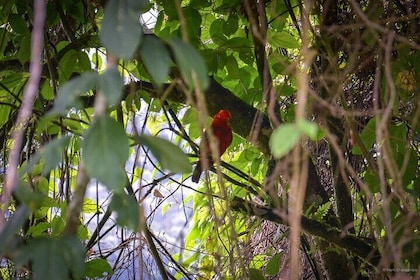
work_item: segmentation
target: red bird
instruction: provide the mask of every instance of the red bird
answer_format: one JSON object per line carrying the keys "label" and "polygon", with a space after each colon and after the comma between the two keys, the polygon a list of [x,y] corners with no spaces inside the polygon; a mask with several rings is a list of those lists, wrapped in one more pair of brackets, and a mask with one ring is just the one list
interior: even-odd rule
{"label": "red bird", "polygon": [[[218,142],[218,148],[219,156],[223,155],[223,154],[231,143],[232,141],[232,130],[229,124],[229,121],[231,117],[231,113],[227,110],[220,110],[214,117],[211,126],[213,134],[215,138]],[[206,145],[206,149],[204,151],[200,151],[200,158],[197,163],[192,175],[192,181],[197,183],[199,181],[203,168],[202,163],[202,159],[207,159],[210,166],[212,163],[212,159],[210,146],[208,140],[206,132],[200,144],[200,148],[204,146],[202,145]],[[207,154],[202,154],[205,152]]]}

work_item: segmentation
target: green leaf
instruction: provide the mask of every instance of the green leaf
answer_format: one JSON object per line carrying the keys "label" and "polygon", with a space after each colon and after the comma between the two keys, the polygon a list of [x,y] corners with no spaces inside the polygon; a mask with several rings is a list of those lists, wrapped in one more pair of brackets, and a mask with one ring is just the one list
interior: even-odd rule
{"label": "green leaf", "polygon": [[10,14],[8,20],[9,18],[9,23],[12,29],[12,31],[20,35],[25,35],[29,33],[29,30],[25,20],[24,19],[21,15],[17,14]]}
{"label": "green leaf", "polygon": [[[376,117],[372,117],[367,124],[360,135],[360,138],[363,144],[366,148],[367,150],[371,149],[375,141],[376,137]],[[359,145],[356,142],[352,150],[352,153],[356,155],[362,155],[362,150]]]}
{"label": "green leaf", "polygon": [[62,58],[60,60],[59,64],[57,68],[57,71],[59,75],[59,81],[60,83],[64,83],[68,80],[70,79],[71,75],[75,70],[77,62],[78,53],[73,49],[69,49],[71,50],[66,51]]}
{"label": "green leaf", "polygon": [[241,37],[235,37],[233,38],[228,40],[223,44],[222,49],[230,49],[234,51],[238,51],[240,55],[242,51],[248,51],[252,54],[251,46],[251,42],[249,39]]}
{"label": "green leaf", "polygon": [[113,68],[108,68],[105,72],[98,76],[98,88],[104,95],[106,99],[108,105],[113,106],[119,102],[122,94],[123,85],[123,81],[119,72],[116,67],[111,67]]}
{"label": "green leaf", "polygon": [[283,253],[278,253],[274,255],[267,264],[266,267],[265,271],[267,275],[272,276],[274,276],[278,274],[280,267],[280,260]]}
{"label": "green leaf", "polygon": [[15,196],[19,199],[19,201],[25,205],[30,209],[35,212],[38,208],[40,208],[43,202],[43,200],[46,196],[46,194],[36,190],[34,190],[28,185],[21,181],[20,180],[14,192]]}
{"label": "green leaf", "polygon": [[251,49],[242,49],[239,53],[239,58],[248,65],[252,65],[254,62],[254,55]]}
{"label": "green leaf", "polygon": [[147,146],[159,162],[163,168],[175,173],[184,173],[191,172],[191,165],[188,158],[185,154],[179,147],[168,141],[157,137],[144,135],[139,135],[141,136],[136,137],[136,143]]}
{"label": "green leaf", "polygon": [[240,77],[238,64],[236,59],[233,55],[229,55],[226,62],[226,68],[228,72],[228,77],[231,79],[236,79]]}
{"label": "green leaf", "polygon": [[138,206],[137,202],[134,197],[130,196],[123,192],[119,193],[114,193],[111,201],[110,208],[117,213],[117,218],[116,220],[118,225],[127,227],[133,231],[137,232],[139,223],[139,213]]}
{"label": "green leaf", "polygon": [[228,19],[224,22],[223,27],[223,31],[226,36],[230,36],[234,34],[238,29],[238,16],[235,14],[231,14]]}
{"label": "green leaf", "polygon": [[63,218],[59,216],[55,216],[52,220],[50,224],[53,236],[59,236],[63,231],[65,227],[65,222]]}
{"label": "green leaf", "polygon": [[315,219],[319,221],[322,221],[325,216],[329,211],[332,205],[332,201],[329,201],[319,206],[314,214]]}
{"label": "green leaf", "polygon": [[266,279],[262,272],[261,271],[261,270],[253,268],[249,269],[249,279],[252,280],[264,280]]}
{"label": "green leaf", "polygon": [[199,87],[203,90],[207,89],[209,85],[208,73],[206,65],[203,59],[199,53],[190,45],[185,43],[181,40],[176,38],[172,38],[169,42],[174,52],[175,58],[181,72],[191,88],[195,88],[194,76],[196,77]]}
{"label": "green leaf", "polygon": [[29,61],[30,60],[31,52],[31,34],[29,33],[25,35],[21,42],[18,55],[19,61],[22,65]]}
{"label": "green leaf", "polygon": [[46,222],[38,222],[38,223],[30,227],[27,232],[27,236],[38,237],[47,235],[47,231],[50,227],[50,223]]}
{"label": "green leaf", "polygon": [[[101,39],[104,45],[115,55],[124,59],[131,59],[141,41],[143,34],[139,19],[140,17],[140,10],[132,6],[132,1],[122,0],[108,0],[104,10],[104,18],[101,31]],[[140,1],[139,3],[144,3],[144,1]]]}
{"label": "green leaf", "polygon": [[37,238],[29,240],[27,245],[19,252],[19,255],[16,261],[19,264],[24,264],[30,261],[33,263],[34,280],[73,279],[80,279],[83,277],[85,269],[85,265],[84,261],[85,255],[84,247],[76,237],[66,236],[58,239],[48,238]]}
{"label": "green leaf", "polygon": [[316,141],[321,139],[325,136],[324,135],[317,124],[309,121],[305,119],[299,119],[297,122],[297,126],[302,133],[309,137],[310,140]]}
{"label": "green leaf", "polygon": [[301,136],[301,131],[296,128],[295,124],[288,123],[290,124],[284,124],[275,129],[272,134],[270,138],[269,145],[272,153],[275,158],[280,158],[289,152],[296,144],[299,140]]}
{"label": "green leaf", "polygon": [[250,267],[254,269],[258,269],[259,270],[266,262],[267,256],[264,254],[256,254],[258,255],[254,255],[252,261],[251,259]]}
{"label": "green leaf", "polygon": [[147,36],[144,41],[140,50],[142,58],[149,73],[151,75],[152,79],[157,85],[159,87],[164,83],[168,76],[169,70],[170,60],[170,56],[168,51],[162,41],[154,37]]}
{"label": "green leaf", "polygon": [[122,188],[126,181],[125,164],[129,154],[129,141],[124,129],[117,121],[106,115],[104,115],[95,120],[91,125],[85,135],[82,148],[85,167],[89,175],[105,185],[111,190],[118,191],[122,191]]}
{"label": "green leaf", "polygon": [[97,213],[99,209],[98,208],[97,202],[96,202],[89,198],[85,198],[83,204],[83,213],[88,214],[90,214]]}
{"label": "green leaf", "polygon": [[107,276],[109,276],[113,274],[113,272],[112,268],[106,259],[92,259],[86,263],[86,276],[90,278],[103,278]]}
{"label": "green leaf", "polygon": [[65,114],[67,110],[72,107],[80,107],[80,103],[79,99],[80,95],[89,91],[95,88],[97,77],[97,73],[93,72],[86,72],[63,85],[59,91],[52,110],[49,114]]}
{"label": "green leaf", "polygon": [[202,26],[202,21],[201,14],[195,9],[190,6],[187,6],[187,7],[183,9],[183,13],[186,20],[186,25],[188,26],[187,31],[189,42],[194,45],[198,45],[200,43],[200,39]]}
{"label": "green leaf", "polygon": [[209,30],[212,41],[217,44],[222,45],[226,40],[226,38],[223,33],[224,33],[223,29],[225,24],[225,21],[221,19],[217,19],[212,22],[212,23]]}
{"label": "green leaf", "polygon": [[295,49],[300,47],[300,44],[298,40],[293,36],[287,32],[286,31],[282,31],[280,32],[273,32],[269,33],[269,41],[273,48],[277,48],[279,47],[286,48]]}

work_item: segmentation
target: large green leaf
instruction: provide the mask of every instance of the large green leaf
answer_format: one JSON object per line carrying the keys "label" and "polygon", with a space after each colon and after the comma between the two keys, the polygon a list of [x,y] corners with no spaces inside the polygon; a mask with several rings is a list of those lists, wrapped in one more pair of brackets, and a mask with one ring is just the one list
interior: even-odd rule
{"label": "large green leaf", "polygon": [[190,45],[185,43],[181,40],[176,38],[170,39],[170,44],[173,50],[176,60],[181,72],[186,80],[189,84],[192,89],[195,85],[194,78],[195,76],[198,82],[201,89],[204,90],[209,86],[209,81],[207,69],[206,65],[203,59],[199,53]]}
{"label": "large green leaf", "polygon": [[[360,135],[360,137],[362,141],[362,143],[367,150],[371,149],[375,141],[376,137],[376,119],[375,117],[371,119],[370,119],[368,123],[365,127]],[[352,149],[352,153],[356,155],[362,155],[362,150],[358,143],[356,143]]]}
{"label": "large green leaf", "polygon": [[86,169],[89,175],[105,185],[111,190],[122,191],[122,188],[126,180],[125,165],[128,155],[129,145],[128,138],[122,126],[117,121],[106,115],[104,115],[95,120],[91,125],[85,135],[82,147],[83,149],[83,157]]}
{"label": "large green leaf", "polygon": [[147,36],[144,41],[140,50],[142,57],[142,59],[154,82],[155,82],[159,88],[167,78],[169,72],[170,58],[169,52],[165,46],[162,41],[154,37]]}
{"label": "large green leaf", "polygon": [[324,136],[324,134],[317,124],[313,122],[311,122],[305,119],[299,119],[296,124],[300,131],[307,136],[312,140],[314,141],[322,139]]}
{"label": "large green leaf", "polygon": [[81,75],[75,78],[63,85],[59,91],[52,110],[49,114],[65,114],[67,110],[72,107],[80,107],[81,104],[79,99],[80,95],[85,93],[95,88],[97,80],[97,72],[86,72]]}
{"label": "large green leaf", "polygon": [[57,71],[59,75],[59,81],[60,83],[64,83],[68,80],[70,79],[71,75],[75,70],[77,64],[77,60],[78,54],[76,50],[72,49],[71,49],[66,52],[60,60],[59,65],[58,63]]}
{"label": "large green leaf", "polygon": [[274,276],[278,274],[280,267],[280,262],[283,254],[282,252],[274,255],[267,264],[265,270],[267,275],[272,276]]}
{"label": "large green leaf", "polygon": [[187,31],[188,37],[190,41],[189,42],[195,46],[199,44],[200,44],[201,33],[202,23],[202,19],[200,13],[195,9],[190,6],[187,7],[182,10],[186,21],[186,25],[188,26]]}
{"label": "large green leaf", "polygon": [[188,158],[182,150],[178,147],[172,143],[163,139],[152,136],[143,135],[136,137],[136,143],[147,146],[159,162],[163,168],[175,173],[184,173],[191,172],[191,165]]}
{"label": "large green leaf", "polygon": [[262,272],[261,271],[261,270],[253,268],[250,268],[249,271],[249,279],[252,280],[264,280],[266,279]]}
{"label": "large green leaf", "polygon": [[98,77],[98,88],[104,95],[108,104],[108,105],[113,105],[117,104],[120,100],[122,93],[123,85],[123,81],[119,72],[116,67],[109,68]]}
{"label": "large green leaf", "polygon": [[83,277],[85,269],[85,265],[84,261],[85,255],[84,247],[76,237],[66,236],[58,239],[48,238],[39,238],[31,239],[25,247],[19,252],[19,256],[17,260],[17,264],[24,264],[31,261],[33,265],[34,280],[65,279],[80,279]]}
{"label": "large green leaf", "polygon": [[93,259],[87,262],[86,265],[86,276],[90,278],[102,278],[110,275],[114,273],[110,265],[107,261],[108,260],[104,259],[98,258],[100,259]]}
{"label": "large green leaf", "polygon": [[269,41],[271,45],[275,48],[279,47],[286,48],[294,49],[300,47],[300,42],[296,39],[297,37],[292,35],[285,31],[280,31],[282,32],[277,32],[269,33]]}
{"label": "large green leaf", "polygon": [[101,39],[104,45],[116,56],[126,59],[131,59],[141,41],[141,39],[143,34],[142,27],[139,20],[140,16],[139,4],[141,8],[147,1],[137,1],[137,2],[125,0],[108,0],[104,10],[104,19],[102,23],[101,35]]}
{"label": "large green leaf", "polygon": [[301,131],[297,128],[295,124],[289,123],[288,124],[284,124],[275,129],[272,134],[270,138],[269,145],[272,153],[275,158],[280,158],[289,152],[297,143],[302,135]]}

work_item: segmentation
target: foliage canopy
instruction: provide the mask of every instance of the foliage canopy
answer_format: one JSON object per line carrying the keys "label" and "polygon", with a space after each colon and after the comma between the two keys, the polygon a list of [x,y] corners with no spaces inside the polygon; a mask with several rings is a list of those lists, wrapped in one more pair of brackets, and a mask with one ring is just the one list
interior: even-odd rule
{"label": "foliage canopy", "polygon": [[[420,277],[420,182],[419,177],[420,121],[420,8],[416,1],[260,1],[244,0],[138,1],[128,0],[88,1],[0,0],[0,147],[1,151],[0,248],[0,279],[71,279],[113,277],[179,279],[325,279],[340,279],[343,275],[363,279]],[[197,185],[190,183],[191,166],[197,159],[199,140],[213,115],[222,108],[232,112],[233,142],[222,159],[211,168]],[[186,225],[183,229],[159,224],[168,211],[175,212]],[[104,248],[104,240],[115,233],[118,227],[117,246]]]}

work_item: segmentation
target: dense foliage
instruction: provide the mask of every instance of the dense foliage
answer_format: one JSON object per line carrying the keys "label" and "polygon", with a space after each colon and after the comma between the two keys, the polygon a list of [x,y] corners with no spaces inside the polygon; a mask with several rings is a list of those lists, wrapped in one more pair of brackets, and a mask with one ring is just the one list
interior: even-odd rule
{"label": "dense foliage", "polygon": [[[104,1],[48,0],[0,0],[0,161],[1,165],[0,234],[0,279],[76,279],[105,277],[139,279],[341,279],[374,279],[420,277],[420,182],[419,178],[420,132],[420,8],[417,1],[279,1],[226,0],[156,1],[112,0]],[[221,109],[230,110],[234,141],[221,159],[203,175],[198,185],[190,181],[192,166],[197,159],[199,141],[214,114]],[[186,225],[173,224],[164,218],[171,211]]]}

